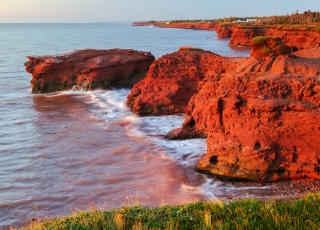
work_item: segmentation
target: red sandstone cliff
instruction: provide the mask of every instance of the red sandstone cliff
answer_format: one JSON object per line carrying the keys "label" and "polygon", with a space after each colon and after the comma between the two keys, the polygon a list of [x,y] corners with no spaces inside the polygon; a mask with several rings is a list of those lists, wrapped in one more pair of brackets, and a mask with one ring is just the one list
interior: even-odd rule
{"label": "red sandstone cliff", "polygon": [[[263,42],[254,44],[253,51],[250,58],[245,59],[234,71],[227,72],[218,80],[209,80],[204,83],[198,93],[192,97],[188,105],[187,116],[182,128],[169,133],[169,137],[178,138],[181,133],[183,138],[187,136],[184,132],[188,133],[190,137],[203,135],[208,137],[207,142],[207,153],[197,164],[196,168],[200,171],[230,178],[247,179],[261,182],[285,179],[295,179],[307,177],[320,178],[320,143],[318,139],[320,132],[320,48],[311,51],[299,52],[294,55],[285,52],[281,54],[275,49],[278,45],[279,40],[271,37]],[[274,48],[267,46],[273,51],[266,53],[265,57],[261,56],[260,48],[270,43],[274,44]]]}
{"label": "red sandstone cliff", "polygon": [[140,115],[159,115],[181,113],[186,111],[187,104],[190,99],[197,91],[198,86],[203,83],[204,79],[220,79],[220,74],[235,68],[238,59],[222,57],[216,54],[206,51],[190,48],[192,49],[187,48],[164,56],[158,59],[151,65],[146,77],[135,85],[128,96],[127,105],[136,113]]}
{"label": "red sandstone cliff", "polygon": [[216,31],[219,38],[231,38],[228,46],[251,46],[251,41],[253,37],[260,36],[275,36],[281,38],[286,45],[290,46],[293,51],[304,49],[308,49],[313,48],[320,45],[320,34],[314,30],[310,30],[278,28],[271,28],[255,26],[239,26],[225,25],[221,24],[216,26]]}
{"label": "red sandstone cliff", "polygon": [[[207,137],[207,154],[195,165],[198,171],[228,178],[245,179],[262,182],[291,179],[297,179],[307,177],[320,179],[320,143],[318,139],[320,132],[320,55],[319,40],[320,34],[314,31],[292,30],[286,30],[270,28],[232,28],[224,27],[219,30],[222,37],[231,37],[230,45],[244,45],[252,47],[252,52],[249,58],[233,63],[232,67],[225,71],[217,71],[216,77],[205,78],[197,84],[198,88],[189,101],[186,112],[187,116],[181,128],[169,132],[166,137],[172,139],[202,137]],[[170,72],[179,73],[183,69],[180,62],[170,62],[169,55],[161,60],[162,65],[156,65],[151,68],[148,76],[170,65]],[[156,85],[160,90],[154,93],[155,97],[166,98],[167,94],[171,96],[168,104],[174,106],[168,111],[177,112],[173,108],[177,102],[175,93],[161,94],[161,86],[170,83],[165,77],[160,77],[167,80]],[[152,99],[152,90],[148,90],[148,97]],[[153,109],[147,110],[145,114],[153,114]],[[270,35],[266,37],[256,37],[265,34]],[[291,50],[302,50],[293,54]],[[147,90],[137,91],[139,95]],[[189,69],[195,68],[190,62]],[[210,71],[215,71],[216,66]],[[209,61],[206,65],[211,66]]]}
{"label": "red sandstone cliff", "polygon": [[155,58],[151,53],[139,51],[118,49],[104,50],[97,50],[88,49],[70,52],[65,54],[48,56],[36,56],[28,57],[29,61],[25,63],[26,71],[34,76],[31,81],[32,89],[32,93],[44,93],[72,89],[74,86],[85,89],[94,89],[98,88],[105,89],[109,89],[112,87],[131,87],[145,76],[148,69]]}
{"label": "red sandstone cliff", "polygon": [[139,21],[137,22],[133,22],[132,25],[135,26],[153,26],[163,28],[170,28],[189,29],[210,30],[215,30],[215,25],[217,24],[211,23],[203,23],[185,22],[181,23],[177,22],[170,22],[168,23],[164,22],[146,21]]}
{"label": "red sandstone cliff", "polygon": [[253,24],[247,25],[242,23],[238,24],[228,23],[230,24],[220,23],[172,23],[168,24],[155,22],[137,22],[132,25],[151,25],[164,28],[198,29],[201,30],[213,30],[217,32],[218,38],[231,38],[228,46],[244,46],[251,47],[251,39],[258,36],[275,36],[283,39],[284,43],[291,47],[292,51],[295,51],[303,49],[308,49],[313,48],[320,45],[320,33],[315,30],[311,25],[303,27],[304,26],[290,25],[286,25],[270,27],[257,25]]}

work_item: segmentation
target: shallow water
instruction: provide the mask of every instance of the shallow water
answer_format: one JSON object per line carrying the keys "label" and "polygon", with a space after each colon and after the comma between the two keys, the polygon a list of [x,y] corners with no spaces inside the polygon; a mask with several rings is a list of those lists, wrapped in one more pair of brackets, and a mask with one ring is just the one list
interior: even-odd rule
{"label": "shallow water", "polygon": [[108,209],[135,204],[154,206],[165,204],[177,204],[202,199],[215,199],[215,193],[224,190],[228,193],[231,188],[225,187],[215,178],[197,173],[192,169],[196,162],[206,151],[205,139],[200,139],[181,141],[168,141],[163,138],[168,131],[181,126],[185,115],[150,117],[138,117],[130,112],[124,103],[129,90],[98,91],[72,91],[41,95],[32,95],[30,84],[31,76],[25,72],[23,63],[27,61],[26,56],[62,53],[71,50],[86,48],[106,49],[111,48],[130,48],[152,52],[157,57],[176,50],[182,45],[189,45],[229,56],[248,56],[249,50],[233,50],[227,46],[228,40],[218,40],[215,32],[174,29],[165,29],[150,27],[132,27],[130,23],[100,23],[96,24],[0,24],[0,74],[0,216],[0,228],[29,221],[33,218],[52,217],[70,214],[72,210],[85,209],[89,206]]}

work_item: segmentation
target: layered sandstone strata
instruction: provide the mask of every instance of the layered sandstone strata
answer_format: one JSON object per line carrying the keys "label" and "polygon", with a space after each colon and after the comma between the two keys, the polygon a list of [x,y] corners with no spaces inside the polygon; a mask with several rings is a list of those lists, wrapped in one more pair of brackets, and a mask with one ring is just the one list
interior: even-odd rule
{"label": "layered sandstone strata", "polygon": [[[284,52],[280,54],[275,48],[279,46],[279,40],[275,38],[267,38],[265,43],[253,44],[253,51],[250,58],[245,59],[234,71],[227,72],[217,80],[209,80],[204,83],[198,93],[192,97],[188,105],[187,116],[182,128],[169,132],[168,137],[179,138],[198,136],[207,136],[207,153],[197,164],[196,169],[201,172],[229,178],[245,179],[262,182],[289,179],[297,179],[307,177],[320,178],[320,143],[318,139],[320,132],[320,54],[320,48],[293,54]],[[266,44],[274,44],[267,47],[272,50],[264,56],[258,51]]]}
{"label": "layered sandstone strata", "polygon": [[271,28],[260,26],[250,25],[252,26],[243,26],[239,25],[237,26],[227,25],[223,25],[219,24],[221,25],[216,25],[216,30],[218,37],[223,38],[231,38],[228,46],[245,46],[250,47],[252,38],[259,36],[275,36],[281,38],[285,44],[289,46],[294,51],[313,48],[320,45],[320,33],[312,29],[308,30],[290,28],[276,28],[278,27]]}
{"label": "layered sandstone strata", "polygon": [[109,89],[115,87],[131,87],[145,76],[151,64],[155,59],[151,53],[139,51],[118,49],[102,50],[85,49],[58,55],[42,56],[32,56],[28,57],[29,61],[25,63],[26,71],[34,76],[31,81],[32,89],[32,93],[45,93],[72,89],[73,87],[85,89]]}
{"label": "layered sandstone strata", "polygon": [[146,77],[135,85],[128,96],[127,104],[132,110],[134,112],[140,115],[161,115],[178,113],[182,113],[186,111],[187,105],[191,97],[198,92],[198,86],[202,84],[204,79],[212,79],[219,80],[221,73],[234,69],[239,59],[233,58],[222,57],[216,54],[198,49],[187,47],[173,53],[165,55],[157,60],[151,65]]}

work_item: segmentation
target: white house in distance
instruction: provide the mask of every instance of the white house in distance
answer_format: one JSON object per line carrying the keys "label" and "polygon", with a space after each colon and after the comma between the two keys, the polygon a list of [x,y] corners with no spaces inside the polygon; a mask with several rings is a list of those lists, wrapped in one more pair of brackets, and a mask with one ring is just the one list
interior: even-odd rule
{"label": "white house in distance", "polygon": [[256,23],[257,21],[257,19],[247,19],[247,22]]}
{"label": "white house in distance", "polygon": [[239,19],[235,21],[232,22],[234,23],[239,22],[237,23],[241,22],[239,23],[244,22],[256,23],[257,21],[257,19],[251,19],[243,20]]}
{"label": "white house in distance", "polygon": [[257,21],[257,19],[253,19],[241,20],[238,19],[238,20],[233,21],[233,23],[246,23],[247,22],[252,23],[256,23]]}
{"label": "white house in distance", "polygon": [[237,21],[233,21],[233,23],[241,23],[246,22],[248,21],[239,20],[235,20]]}

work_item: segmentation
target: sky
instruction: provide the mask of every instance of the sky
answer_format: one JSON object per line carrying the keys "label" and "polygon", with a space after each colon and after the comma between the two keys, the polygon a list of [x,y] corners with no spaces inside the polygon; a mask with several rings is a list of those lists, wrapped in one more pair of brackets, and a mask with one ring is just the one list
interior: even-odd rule
{"label": "sky", "polygon": [[132,21],[164,20],[183,19],[208,19],[230,17],[265,16],[291,14],[297,11],[302,12],[309,10],[314,11],[320,11],[320,0],[241,0],[163,0],[159,1],[153,0],[0,0],[0,23],[7,22],[13,22],[17,23],[22,22],[84,22]]}

